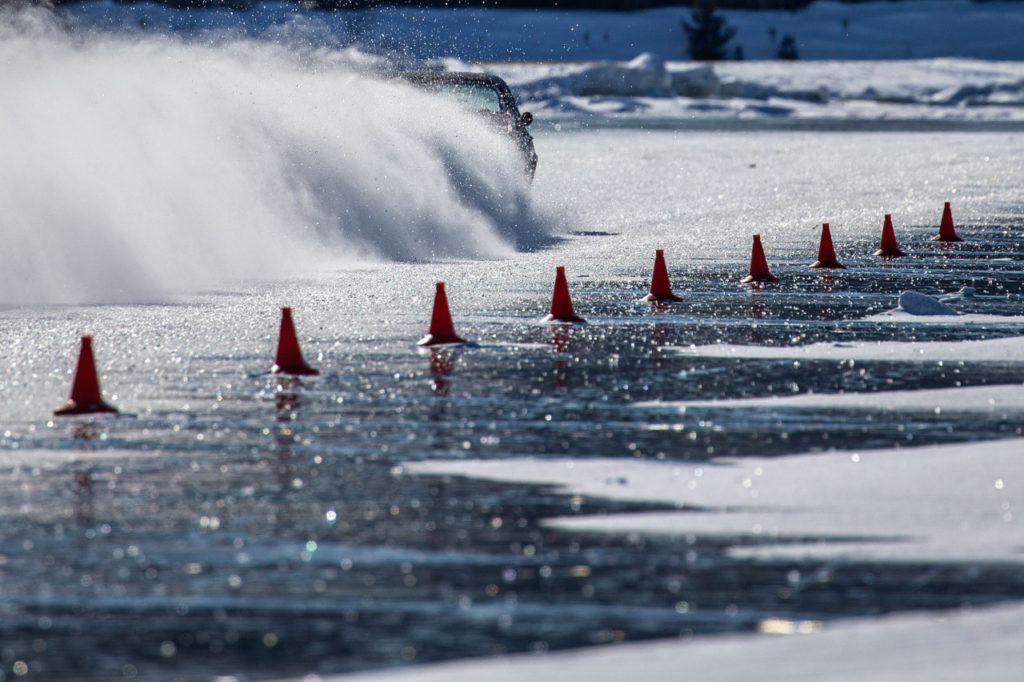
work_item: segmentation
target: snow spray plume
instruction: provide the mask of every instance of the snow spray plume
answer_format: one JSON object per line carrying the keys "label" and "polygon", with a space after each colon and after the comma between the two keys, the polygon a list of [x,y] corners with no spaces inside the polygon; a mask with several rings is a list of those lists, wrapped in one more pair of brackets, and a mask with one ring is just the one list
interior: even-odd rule
{"label": "snow spray plume", "polygon": [[307,274],[316,269],[372,261],[501,257],[518,248],[531,248],[547,240],[546,220],[530,198],[529,186],[512,145],[482,120],[409,86],[366,78],[336,52],[300,50],[240,38],[200,44],[162,36],[85,33],[71,36],[38,10],[0,16],[0,92],[0,216],[0,303],[135,301],[178,291],[196,290],[236,279]]}

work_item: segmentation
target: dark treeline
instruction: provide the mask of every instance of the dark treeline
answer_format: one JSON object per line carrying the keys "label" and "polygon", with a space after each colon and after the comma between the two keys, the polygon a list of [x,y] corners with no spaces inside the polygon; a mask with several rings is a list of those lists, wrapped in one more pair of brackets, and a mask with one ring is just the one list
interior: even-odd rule
{"label": "dark treeline", "polygon": [[[315,5],[324,8],[337,8],[378,5],[441,6],[484,6],[493,7],[580,10],[593,9],[600,10],[633,11],[656,7],[675,6],[689,6],[701,3],[691,0],[312,0]],[[714,6],[724,9],[783,9],[796,10],[811,4],[814,0],[717,0]],[[312,3],[302,2],[308,6]]]}
{"label": "dark treeline", "polygon": [[[710,4],[719,9],[776,9],[799,10],[816,0],[279,0],[296,4],[305,8],[326,10],[349,9],[359,9],[381,5],[435,7],[472,6],[480,7],[582,10],[634,11],[656,7]],[[115,0],[123,4],[146,2],[179,8],[213,8],[250,9],[263,0]],[[36,0],[36,4],[55,5],[76,3],[84,0]],[[881,0],[841,0],[848,3],[876,2]],[[987,0],[972,0],[979,3]],[[890,2],[898,0],[884,0]]]}
{"label": "dark treeline", "polygon": [[[633,11],[656,7],[675,6],[690,6],[695,4],[694,0],[280,0],[300,5],[305,8],[326,10],[347,9],[358,9],[382,5],[401,6],[441,7],[468,6],[506,8],[530,8],[545,9]],[[132,4],[144,2],[178,8],[227,8],[243,10],[250,9],[263,0],[115,0],[123,4]],[[714,6],[724,9],[783,9],[796,10],[811,4],[814,0],[715,0]],[[40,0],[40,4],[58,5],[79,2],[83,0]],[[697,0],[697,4],[703,2],[708,0]]]}

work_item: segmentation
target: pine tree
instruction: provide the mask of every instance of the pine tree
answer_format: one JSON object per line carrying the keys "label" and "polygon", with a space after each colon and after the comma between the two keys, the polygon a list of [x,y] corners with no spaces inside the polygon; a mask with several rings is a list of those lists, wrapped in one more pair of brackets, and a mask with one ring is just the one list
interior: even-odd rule
{"label": "pine tree", "polygon": [[788,34],[783,36],[778,48],[778,58],[784,60],[796,60],[799,58],[795,38],[791,35]]}
{"label": "pine tree", "polygon": [[727,54],[725,47],[735,34],[737,29],[726,25],[726,19],[716,12],[713,0],[697,1],[691,15],[691,21],[683,21],[683,27],[689,42],[689,53],[692,59],[699,61],[712,61],[725,59]]}

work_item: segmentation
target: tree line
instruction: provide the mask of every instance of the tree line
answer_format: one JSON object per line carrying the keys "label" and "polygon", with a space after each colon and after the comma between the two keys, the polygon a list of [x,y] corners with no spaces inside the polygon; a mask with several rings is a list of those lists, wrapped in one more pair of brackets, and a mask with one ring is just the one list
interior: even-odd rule
{"label": "tree line", "polygon": [[[430,7],[473,6],[478,7],[582,10],[635,11],[657,7],[695,5],[694,0],[280,0],[306,8],[326,10],[361,9],[376,6],[409,6]],[[122,4],[134,4],[144,2],[178,8],[227,8],[239,10],[250,9],[265,0],[114,0]],[[714,3],[718,8],[751,10],[768,9],[797,10],[810,4],[816,0],[718,0]],[[71,4],[82,0],[36,0],[34,4],[49,5]]]}

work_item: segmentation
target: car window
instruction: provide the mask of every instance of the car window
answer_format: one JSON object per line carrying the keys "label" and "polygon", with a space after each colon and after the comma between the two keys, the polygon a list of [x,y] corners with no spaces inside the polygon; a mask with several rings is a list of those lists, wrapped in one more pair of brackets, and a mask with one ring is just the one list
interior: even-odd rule
{"label": "car window", "polygon": [[502,113],[502,103],[498,91],[485,84],[463,83],[439,83],[429,86],[432,90],[442,93],[466,108],[473,111],[482,111],[492,113]]}

